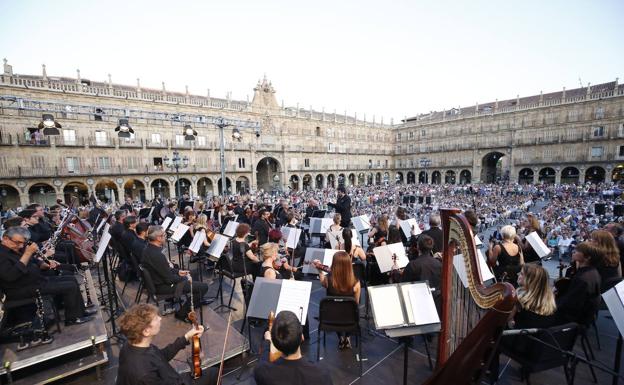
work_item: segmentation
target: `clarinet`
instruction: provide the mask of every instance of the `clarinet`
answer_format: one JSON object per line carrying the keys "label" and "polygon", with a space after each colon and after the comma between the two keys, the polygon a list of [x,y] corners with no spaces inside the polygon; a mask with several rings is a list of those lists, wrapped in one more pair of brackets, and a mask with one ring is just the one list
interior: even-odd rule
{"label": "clarinet", "polygon": [[85,307],[89,307],[93,306],[93,303],[90,295],[89,286],[86,278],[86,274],[79,269],[77,268],[76,270],[82,277],[85,290],[86,300]]}
{"label": "clarinet", "polygon": [[34,330],[40,334],[42,338],[42,342],[45,343],[52,341],[48,334],[45,323],[44,314],[43,299],[40,292],[40,289],[36,289],[36,295],[35,300],[37,308],[37,315],[39,320],[41,324],[41,330]]}

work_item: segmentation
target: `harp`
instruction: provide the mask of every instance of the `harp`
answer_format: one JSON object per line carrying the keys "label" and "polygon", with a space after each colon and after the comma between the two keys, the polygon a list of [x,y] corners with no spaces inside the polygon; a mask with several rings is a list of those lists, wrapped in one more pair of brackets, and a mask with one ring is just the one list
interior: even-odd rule
{"label": "harp", "polygon": [[[501,335],[503,329],[510,316],[516,301],[516,295],[513,286],[508,283],[498,283],[486,288],[482,281],[474,239],[474,234],[470,225],[458,209],[442,209],[441,213],[444,241],[442,276],[442,302],[441,331],[439,336],[436,369],[425,384],[430,385],[455,384],[477,384],[483,376],[488,367]],[[457,253],[461,253],[467,276],[468,288],[464,288],[461,280],[454,270],[453,259]]]}

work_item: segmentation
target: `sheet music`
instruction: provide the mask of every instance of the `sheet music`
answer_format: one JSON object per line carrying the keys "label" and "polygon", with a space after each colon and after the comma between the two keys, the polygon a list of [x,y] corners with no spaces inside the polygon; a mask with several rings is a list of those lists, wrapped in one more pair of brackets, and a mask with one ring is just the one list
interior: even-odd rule
{"label": "sheet music", "polygon": [[314,266],[312,263],[313,260],[317,259],[324,262],[325,249],[317,248],[307,248],[305,253],[304,260],[304,264],[302,270],[303,273],[310,274],[319,274],[318,270]]}
{"label": "sheet music", "polygon": [[399,285],[400,288],[404,299],[404,302],[405,307],[408,320],[407,321],[411,324],[415,323],[414,312],[415,311],[412,306],[411,302],[409,300],[405,300],[409,298],[409,289],[411,285],[412,284],[406,284],[402,285]]}
{"label": "sheet music", "polygon": [[181,223],[183,219],[181,216],[176,216],[168,230],[171,231],[175,231],[177,228]]}
{"label": "sheet music", "polygon": [[95,263],[99,263],[104,253],[111,238],[111,234],[107,231],[103,233],[103,234],[98,245],[98,247],[94,260]]}
{"label": "sheet music", "polygon": [[163,221],[162,225],[161,225],[165,231],[166,231],[168,227],[171,223],[172,222],[172,218],[170,217],[166,217]]}
{"label": "sheet music", "polygon": [[207,254],[217,258],[220,258],[223,251],[229,240],[229,238],[225,236],[220,234],[216,234],[207,251]]}
{"label": "sheet music", "polygon": [[624,295],[624,281],[618,284],[612,288],[603,293],[602,296],[617,327],[620,334],[624,335],[624,305],[622,301],[624,297],[621,296]]}
{"label": "sheet music", "polygon": [[179,242],[182,236],[188,231],[189,227],[190,226],[180,223],[172,234],[171,239],[175,241],[175,242]]}
{"label": "sheet music", "polygon": [[369,293],[374,311],[376,328],[380,329],[404,325],[406,324],[403,313],[398,291],[395,285],[390,285],[388,286],[369,287]]}
{"label": "sheet music", "polygon": [[325,234],[331,225],[333,224],[333,220],[330,218],[310,218],[310,227],[311,231],[309,231],[313,234]]}
{"label": "sheet music", "polygon": [[275,313],[278,314],[282,311],[287,310],[292,311],[299,319],[302,325],[304,325],[306,321],[312,285],[312,282],[306,281],[289,280],[281,280],[282,284],[280,294]]}
{"label": "sheet music", "polygon": [[110,224],[108,223],[106,223],[103,230],[103,233],[109,233],[110,228]]}
{"label": "sheet music", "polygon": [[285,227],[285,226],[281,228],[282,238],[286,244],[286,247],[294,249],[297,247],[302,231],[301,229],[295,228]]}
{"label": "sheet music", "polygon": [[410,218],[406,220],[401,220],[400,225],[401,229],[408,240],[412,235],[412,226],[414,229],[414,234],[417,235],[421,233],[420,227],[419,226],[415,218]]}
{"label": "sheet music", "polygon": [[549,254],[550,254],[550,250],[544,243],[537,233],[538,232],[532,232],[526,236],[526,239],[532,247],[536,252],[541,259]]}
{"label": "sheet music", "polygon": [[[455,270],[459,276],[465,288],[468,288],[468,280],[462,253],[453,256],[453,263]],[[485,258],[481,251],[477,249],[477,260],[479,264],[479,267],[483,281],[480,283],[486,282],[490,280],[495,278],[488,266]]]}
{"label": "sheet music", "polygon": [[223,232],[223,235],[230,237],[234,237],[235,235],[236,229],[238,228],[239,224],[239,223],[234,220],[229,220],[226,226],[226,227]]}
{"label": "sheet music", "polygon": [[[352,244],[354,244],[361,247],[361,243],[359,239],[359,235],[355,229],[351,229],[352,233],[352,237],[351,238]],[[335,236],[330,236],[329,238],[330,246],[333,250],[337,248],[338,241]]]}
{"label": "sheet music", "polygon": [[380,246],[373,249],[374,254],[377,260],[378,265],[381,273],[384,273],[392,270],[394,263],[393,265],[392,257],[394,253],[398,257],[396,262],[399,268],[404,268],[409,262],[408,258],[407,258],[403,244],[399,242],[400,243],[389,244],[391,245]]}
{"label": "sheet music", "polygon": [[440,321],[430,289],[426,282],[423,282],[410,285],[408,291],[409,302],[411,306],[415,323],[418,325],[425,325],[435,323],[440,323]]}
{"label": "sheet music", "polygon": [[480,271],[483,282],[486,282],[490,280],[495,278],[487,263],[486,257],[485,257],[481,251],[482,250],[477,250],[477,253]]}
{"label": "sheet music", "polygon": [[477,248],[481,246],[483,244],[479,237],[476,235],[475,234],[474,239],[475,245]]}
{"label": "sheet music", "polygon": [[198,253],[203,243],[207,238],[206,239],[206,234],[204,230],[199,230],[201,231],[196,232],[192,241],[189,247],[189,251],[190,250],[194,253]]}
{"label": "sheet music", "polygon": [[363,215],[354,217],[351,219],[353,224],[355,228],[358,233],[361,232],[368,230],[371,228],[370,224],[370,220],[368,216],[365,214]]}

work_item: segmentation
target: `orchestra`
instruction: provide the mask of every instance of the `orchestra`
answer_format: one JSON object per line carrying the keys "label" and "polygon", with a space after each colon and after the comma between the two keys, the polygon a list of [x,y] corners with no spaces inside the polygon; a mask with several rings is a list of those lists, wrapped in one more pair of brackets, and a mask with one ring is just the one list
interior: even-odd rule
{"label": "orchestra", "polygon": [[[415,215],[416,208],[390,205],[391,209],[374,212],[358,209],[362,201],[359,196],[355,208],[351,206],[350,190],[338,187],[335,201],[330,193],[305,200],[252,196],[231,197],[229,201],[193,199],[169,200],[158,197],[148,204],[157,215],[138,217],[141,206],[128,199],[119,207],[91,199],[80,207],[62,207],[46,210],[40,205],[31,205],[3,223],[4,231],[0,248],[0,286],[10,300],[51,294],[63,303],[65,324],[69,327],[93,320],[93,309],[86,307],[81,292],[81,262],[91,268],[95,248],[94,235],[101,229],[100,223],[108,223],[112,246],[120,249],[120,264],[126,264],[141,278],[141,269],[149,273],[158,295],[172,295],[176,319],[194,325],[188,333],[163,349],[155,348],[151,341],[158,334],[162,317],[154,307],[139,304],[125,311],[119,322],[128,341],[121,350],[118,384],[163,382],[178,383],[216,383],[212,375],[201,377],[201,356],[197,346],[204,329],[193,310],[211,302],[207,297],[209,283],[191,276],[191,271],[180,266],[187,257],[190,263],[202,261],[195,269],[206,269],[220,258],[230,258],[233,272],[243,277],[270,279],[315,280],[314,276],[302,272],[309,264],[319,271],[318,280],[328,296],[348,296],[360,303],[364,285],[373,286],[392,283],[426,281],[432,289],[436,309],[440,316],[444,313],[444,253],[459,253],[459,248],[446,250],[442,218],[429,207],[426,219],[406,234],[404,221]],[[572,246],[572,262],[569,267],[561,264],[561,278],[551,287],[540,263],[541,258],[526,237],[533,232],[545,240],[544,225],[534,213],[527,213],[518,222],[499,227],[483,251],[496,282],[508,283],[517,289],[518,299],[506,328],[541,328],[572,321],[584,325],[591,324],[602,292],[621,279],[620,250],[616,239],[608,229],[592,231],[586,241]],[[300,360],[300,344],[276,342],[285,335],[273,336],[274,327],[291,328],[293,333],[303,335],[303,344],[309,340],[309,320],[297,330],[279,318],[287,312],[281,312],[265,336],[281,352],[279,360],[258,364],[254,373],[257,383],[281,383],[266,372],[269,367],[282,368],[283,360]],[[321,236],[322,247],[335,249],[331,264],[327,267],[319,260],[306,260],[306,249],[311,247],[310,220],[319,212],[332,221]],[[167,362],[188,344],[193,347],[194,377],[181,379]],[[381,274],[376,249],[398,244],[405,250],[410,262],[399,268],[397,254],[392,255],[392,270]],[[229,222],[236,222],[235,230],[220,255],[210,256],[208,252],[217,235],[223,235]],[[160,226],[166,218],[177,219],[188,228],[177,241],[172,239],[173,230]],[[472,206],[464,210],[466,222],[475,235],[482,225]],[[369,228],[359,234],[353,231],[353,213],[367,214]],[[338,350],[347,350],[352,347],[348,334],[338,333]],[[294,246],[286,243],[288,229],[303,231]],[[168,251],[171,241],[180,256],[179,264],[173,262]],[[205,235],[196,250],[190,248],[199,233]],[[495,377],[499,368],[492,362],[490,376]],[[612,231],[619,232],[619,225],[613,224]],[[538,297],[546,297],[547,303],[540,302]],[[250,293],[244,293],[248,303]],[[327,378],[322,370],[318,375]]]}

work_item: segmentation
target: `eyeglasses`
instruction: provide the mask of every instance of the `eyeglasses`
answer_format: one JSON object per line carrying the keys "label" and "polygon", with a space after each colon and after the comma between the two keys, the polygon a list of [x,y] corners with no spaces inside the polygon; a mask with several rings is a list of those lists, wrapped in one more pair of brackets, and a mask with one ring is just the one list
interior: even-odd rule
{"label": "eyeglasses", "polygon": [[22,240],[24,241],[20,241],[9,238],[9,240],[10,240],[14,243],[21,245],[25,244],[28,241]]}

